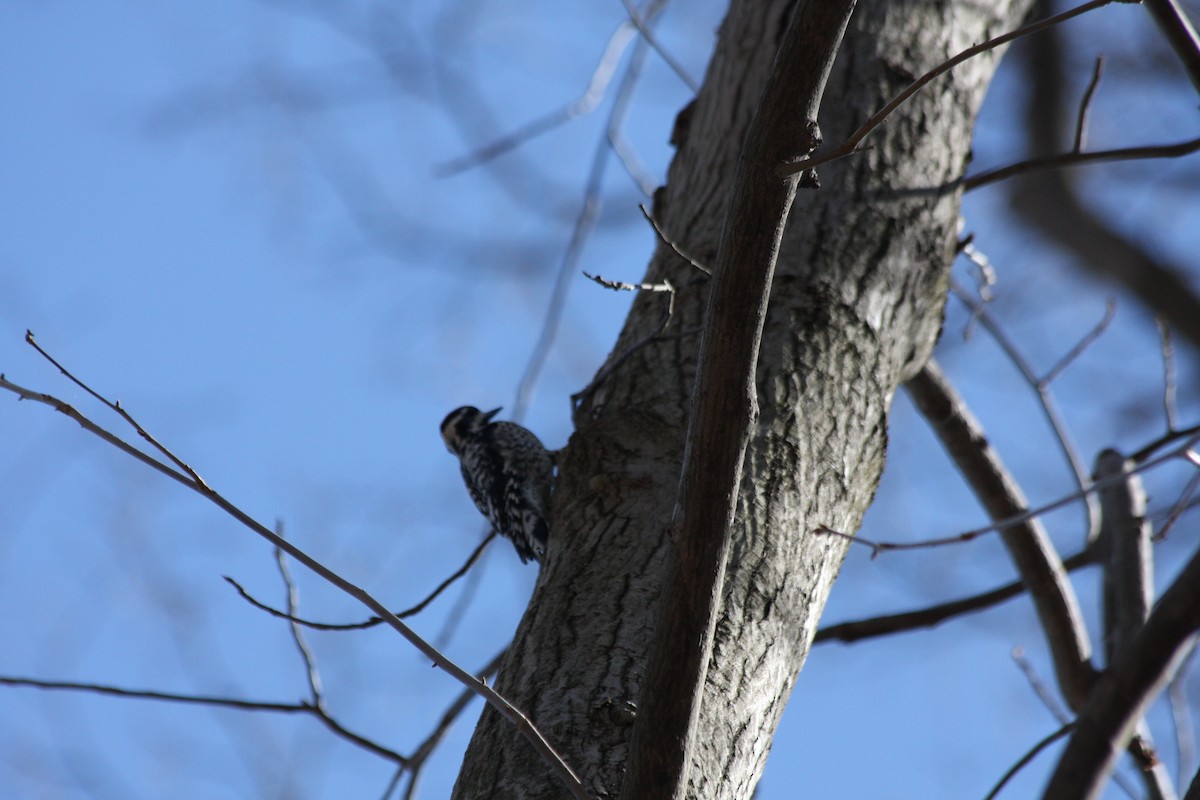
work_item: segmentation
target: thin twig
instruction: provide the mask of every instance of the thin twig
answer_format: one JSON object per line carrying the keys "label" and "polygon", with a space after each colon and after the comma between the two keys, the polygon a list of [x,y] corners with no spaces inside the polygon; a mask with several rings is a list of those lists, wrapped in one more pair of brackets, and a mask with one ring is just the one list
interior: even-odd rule
{"label": "thin twig", "polygon": [[1106,309],[1103,318],[1086,334],[1054,365],[1038,380],[1037,385],[1039,389],[1052,383],[1076,359],[1096,340],[1106,331],[1115,317],[1116,309],[1116,299],[1110,298],[1106,304]]}
{"label": "thin twig", "polygon": [[[609,376],[632,356],[656,340],[662,339],[673,315],[674,303],[674,287],[668,279],[658,284],[641,283],[633,284],[611,280],[585,272],[584,275],[602,286],[615,290],[667,292],[669,296],[668,303],[661,320],[655,331],[645,337],[605,364],[585,387],[571,396],[572,407],[578,409],[584,400],[590,396]],[[693,267],[706,275],[711,275],[711,271],[685,252],[673,241],[668,237],[644,204],[640,204],[639,209],[652,227],[659,239],[675,254]]]}
{"label": "thin twig", "polygon": [[1171,329],[1166,320],[1161,317],[1156,317],[1156,322],[1160,337],[1161,352],[1163,367],[1163,396],[1162,400],[1168,433],[1176,430],[1178,423],[1178,413],[1176,401],[1177,392],[1175,358],[1175,353]]}
{"label": "thin twig", "polygon": [[477,562],[487,547],[498,534],[493,528],[473,550],[461,567],[445,579],[424,599],[415,605],[397,615],[405,618],[421,612],[435,599],[470,570],[473,565]]}
{"label": "thin twig", "polygon": [[1174,442],[1189,438],[1200,432],[1200,424],[1167,432],[1136,451],[1130,456],[1133,460],[1140,463],[1149,458],[1160,449]]}
{"label": "thin twig", "polygon": [[960,251],[976,268],[977,274],[976,287],[981,303],[986,304],[994,300],[994,288],[998,282],[995,269],[985,253],[974,245],[974,235],[973,233],[960,244]]}
{"label": "thin twig", "polygon": [[[993,338],[1036,394],[1039,405],[1072,472],[1077,487],[1082,493],[1090,486],[1091,476],[1072,438],[1049,385],[1049,379],[1053,379],[1088,344],[1106,328],[1111,316],[1111,308],[1107,309],[1104,319],[1044,377],[1039,377],[1004,329],[987,311],[987,310],[956,282],[951,280],[951,292],[971,310],[973,317]],[[1099,507],[1097,499],[1088,492],[1085,496],[1085,509],[1086,541],[1093,539],[1099,530]]]}
{"label": "thin twig", "polygon": [[1196,641],[1193,641],[1189,651],[1169,684],[1167,693],[1173,721],[1178,755],[1177,784],[1182,787],[1195,771],[1196,751],[1195,731],[1190,702],[1187,689],[1188,679],[1191,674],[1196,652]]}
{"label": "thin twig", "polygon": [[[584,247],[596,225],[603,202],[603,182],[611,151],[607,133],[596,144],[580,210],[568,245],[564,253],[540,332],[518,386],[513,407],[513,420],[520,421],[530,403],[533,391],[559,330],[572,275],[577,269]],[[621,79],[606,130],[621,124],[628,112],[633,91],[640,73],[636,68],[648,46],[643,38],[635,50],[630,69]]]}
{"label": "thin twig", "polygon": [[[425,761],[445,735],[453,723],[475,696],[473,692],[464,690],[446,710],[435,728],[417,748],[413,753],[410,760],[419,765]],[[506,647],[498,653],[482,668],[477,673],[479,680],[486,681],[497,673],[501,663],[508,652]]]}
{"label": "thin twig", "polygon": [[509,133],[499,137],[467,154],[435,165],[434,172],[435,177],[449,177],[463,172],[492,160],[557,127],[594,111],[599,105],[615,73],[623,53],[635,36],[636,28],[632,22],[622,22],[612,33],[584,91],[575,99],[556,110],[528,122]]}
{"label": "thin twig", "polygon": [[583,275],[603,287],[616,291],[641,291],[674,293],[674,287],[670,282],[665,280],[660,283],[631,283],[609,279],[583,271]]}
{"label": "thin twig", "polygon": [[[630,19],[642,35],[642,43],[635,48],[606,126],[606,136],[613,151],[622,165],[645,197],[651,197],[660,182],[658,176],[647,168],[624,130],[627,108],[632,100],[634,87],[639,80],[647,62],[648,52],[655,51],[679,72],[683,71],[659,44],[652,31],[652,23],[666,7],[668,0],[649,0],[646,5],[645,16],[640,15],[628,0],[624,0]],[[694,94],[697,89],[693,82],[685,78]]]}
{"label": "thin twig", "polygon": [[712,276],[711,270],[702,264],[696,259],[682,249],[677,243],[667,236],[663,229],[644,204],[640,204],[638,208],[654,230],[659,240],[678,256],[694,268],[706,275]]}
{"label": "thin twig", "polygon": [[61,373],[91,396],[122,417],[139,435],[202,487],[207,488],[202,479],[196,472],[153,437],[122,408],[119,401],[110,401],[76,377],[38,344],[32,331],[27,330],[25,336],[26,343],[33,347],[40,355],[58,369]]}
{"label": "thin twig", "polygon": [[[1075,723],[1069,719],[1068,715],[1057,701],[1053,694],[1038,674],[1032,663],[1025,658],[1022,648],[1017,647],[1012,650],[1012,659],[1021,670],[1031,688],[1049,712],[1063,727],[1060,732],[1072,730]],[[1118,784],[1132,800],[1136,800],[1138,795],[1131,783],[1119,775],[1114,779]],[[1010,773],[1004,777],[1001,785],[1011,777]],[[1033,752],[1035,753],[1042,746],[1040,742]],[[1014,771],[1024,765],[1019,762]]]}
{"label": "thin twig", "polygon": [[[1192,497],[1200,486],[1200,470],[1199,468],[1185,486],[1176,502],[1174,503],[1168,516],[1153,537],[1153,541],[1157,542],[1165,539],[1174,525],[1188,507]],[[1197,455],[1192,454],[1189,460],[1199,467]]]}
{"label": "thin twig", "polygon": [[658,40],[652,29],[641,16],[631,0],[622,0],[630,20],[649,45],[694,94],[699,91],[699,85],[678,60],[673,57],[670,53]]}
{"label": "thin twig", "polygon": [[414,632],[368,592],[344,578],[267,528],[206,484],[170,467],[137,449],[100,427],[68,404],[50,395],[33,391],[12,383],[0,375],[0,387],[13,392],[22,398],[34,400],[47,405],[75,420],[87,430],[151,467],[204,497],[245,526],[372,610],[435,664],[465,686],[472,688],[516,727],[529,741],[578,800],[588,800],[589,796],[577,777],[558,752],[524,714],[489,686],[480,682]]}
{"label": "thin twig", "polygon": [[384,792],[381,797],[381,800],[389,800],[392,794],[399,782],[407,771],[402,765],[395,770],[386,787]]}
{"label": "thin twig", "polygon": [[1087,87],[1081,99],[1078,115],[1072,152],[1076,154],[1081,153],[1086,145],[1086,141],[1091,105],[1103,73],[1104,57],[1100,54],[1095,61],[1091,78]]}
{"label": "thin twig", "polygon": [[136,690],[101,684],[63,681],[50,681],[10,676],[0,676],[0,685],[31,687],[52,690],[67,690],[129,698],[156,700],[255,711],[267,711],[283,713],[301,713],[315,716],[336,734],[377,755],[401,765],[407,763],[407,759],[402,755],[348,730],[319,708],[307,702],[291,703],[278,703],[241,700],[224,697],[194,695],[148,690]]}
{"label": "thin twig", "polygon": [[461,591],[446,617],[434,641],[439,649],[448,646],[460,623],[464,619],[468,609],[481,584],[486,563],[469,575],[464,583]]}
{"label": "thin twig", "polygon": [[188,704],[207,705],[244,710],[256,710],[289,713],[312,713],[313,707],[306,703],[282,703],[242,700],[224,697],[185,694],[147,690],[137,690],[101,684],[80,682],[56,681],[8,676],[0,676],[0,685],[27,687],[55,690],[68,690],[139,699],[163,700]]}
{"label": "thin twig", "polygon": [[[1059,688],[1073,709],[1081,706],[1095,678],[1091,646],[1080,605],[1057,550],[1040,519],[1032,519],[1020,525],[999,532],[1003,543],[1022,580],[1028,585],[1031,598],[1051,653]],[[990,443],[986,432],[941,370],[935,359],[931,358],[905,386],[915,406],[936,436],[979,502],[993,519],[1001,519],[1028,508],[1028,502],[1017,482]]]}
{"label": "thin twig", "polygon": [[[470,703],[474,696],[472,692],[464,690],[448,708],[432,732],[416,749],[410,757],[406,768],[410,774],[409,784],[404,796],[405,800],[412,800],[421,771],[430,756],[449,730],[452,725]],[[501,651],[486,665],[478,673],[480,680],[486,680],[496,673],[504,657],[508,653],[506,649]]]}
{"label": "thin twig", "polygon": [[670,323],[673,314],[675,294],[674,286],[667,279],[658,284],[633,284],[611,280],[585,272],[585,276],[602,286],[616,291],[638,291],[665,292],[668,296],[667,306],[661,319],[655,330],[609,361],[599,370],[586,387],[571,396],[572,407],[576,409],[617,369],[633,355],[661,337]]}
{"label": "thin twig", "polygon": [[[820,628],[814,637],[813,644],[835,641],[850,643],[866,639],[937,626],[943,622],[966,614],[987,609],[1025,593],[1028,589],[1023,581],[1018,580],[992,590],[968,597],[910,611],[834,624]],[[1063,566],[1069,572],[1096,562],[1095,548],[1089,547],[1063,560]]]}
{"label": "thin twig", "polygon": [[1081,153],[1069,152],[1025,160],[963,178],[962,185],[965,192],[1021,174],[1037,171],[1077,166],[1094,163],[1171,158],[1178,158],[1200,151],[1200,137],[1171,144],[1134,146]]}
{"label": "thin twig", "polygon": [[1158,600],[1146,623],[1131,642],[1119,652],[1098,679],[1085,705],[1078,713],[1077,726],[1044,790],[1044,797],[1098,797],[1120,751],[1126,747],[1150,703],[1177,671],[1200,627],[1200,554],[1194,554]]}
{"label": "thin twig", "polygon": [[[323,623],[305,619],[270,606],[252,596],[239,582],[228,576],[222,577],[250,604],[271,615],[315,630],[332,631],[344,631],[368,629],[384,622],[380,617],[373,616],[364,621],[353,623]],[[395,612],[395,616],[403,620],[422,611],[452,584],[463,576],[478,559],[486,547],[496,535],[493,529],[472,552],[462,566],[440,584],[424,599],[412,607],[403,611]]]}
{"label": "thin twig", "polygon": [[873,559],[887,551],[924,549],[972,541],[982,535],[1014,526],[1068,505],[1086,496],[1126,478],[1128,474],[1140,473],[1155,468],[1168,461],[1181,458],[1190,460],[1189,450],[1200,441],[1200,432],[1193,431],[1190,437],[1181,445],[1159,456],[1139,463],[1137,467],[1124,475],[1097,481],[1085,490],[1077,491],[1025,512],[973,529],[954,535],[910,542],[878,541],[871,540],[822,525],[812,529],[814,534],[831,535],[866,546],[871,549]]}
{"label": "thin twig", "polygon": [[[653,49],[653,41],[644,35],[641,43],[635,48],[615,100],[613,109],[606,124],[605,135],[609,145],[619,161],[644,197],[651,198],[660,181],[659,176],[648,168],[625,132],[624,127],[628,108],[633,98],[633,89],[640,80],[648,59],[649,52]],[[647,6],[647,19],[642,23],[644,27],[661,13],[668,0],[651,0]]]}
{"label": "thin twig", "polygon": [[1057,700],[1049,686],[1042,679],[1033,665],[1025,656],[1023,648],[1019,646],[1013,648],[1010,655],[1013,661],[1021,671],[1030,687],[1046,709],[1060,724],[1067,724],[1070,720],[1070,716]]}
{"label": "thin twig", "polygon": [[1074,723],[1068,723],[1038,742],[1009,769],[994,786],[986,796],[984,800],[993,800],[1012,777],[1035,758],[1040,752],[1069,733],[1074,729]]}
{"label": "thin twig", "polygon": [[896,109],[931,81],[971,58],[1015,40],[1049,28],[1080,15],[1119,0],[1092,0],[1078,7],[1025,26],[966,49],[924,74],[899,93],[841,144],[831,150],[780,166],[777,170],[778,177],[786,177],[853,154],[861,150],[860,144],[866,137],[883,124]]}
{"label": "thin twig", "polygon": [[[305,666],[306,676],[313,704],[325,714],[327,710],[320,675],[316,665],[315,656],[303,635],[303,628],[296,621],[289,621],[290,633]],[[274,553],[277,567],[286,589],[286,603],[288,616],[297,615],[299,606],[299,593],[291,574],[286,559],[286,555],[280,548],[275,548]],[[282,523],[277,523],[276,532],[282,539],[283,533]]]}

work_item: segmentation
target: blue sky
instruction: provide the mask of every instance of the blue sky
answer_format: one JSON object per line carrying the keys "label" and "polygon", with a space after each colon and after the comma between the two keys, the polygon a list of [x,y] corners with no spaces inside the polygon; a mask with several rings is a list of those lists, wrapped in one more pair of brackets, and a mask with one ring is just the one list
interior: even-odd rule
{"label": "blue sky", "polygon": [[[437,434],[437,422],[455,405],[510,406],[539,332],[611,102],[501,158],[494,169],[437,178],[436,167],[575,98],[624,13],[620,4],[404,5],[345,3],[335,15],[284,2],[194,4],[15,2],[0,8],[0,142],[0,368],[11,381],[57,395],[118,431],[121,424],[22,343],[26,328],[71,370],[123,405],[228,498],[396,608],[414,603],[462,562],[483,531]],[[305,695],[302,669],[285,628],[245,605],[220,578],[228,574],[271,603],[283,597],[269,547],[200,499],[110,449],[49,409],[1,397],[0,426],[0,673],[289,702]],[[761,800],[805,797],[979,797],[1028,746],[1056,727],[1009,656],[1020,645],[1046,680],[1052,674],[1027,601],[880,643],[817,647],[802,673],[761,786]],[[0,688],[0,795],[24,797],[379,797],[391,772],[387,764],[329,736],[315,720]],[[1101,318],[1115,287],[1087,282],[1074,264],[1018,232],[998,190],[968,198],[967,224],[1001,272],[996,308],[1037,365],[1046,368]],[[310,635],[335,714],[348,725],[406,753],[429,731],[459,688],[388,631]],[[1131,300],[1121,300],[1116,323],[1057,385],[1088,459],[1103,446],[1137,447],[1162,429],[1153,405],[1159,364],[1153,320]],[[939,355],[1036,503],[1070,488],[1025,385],[981,332],[964,342],[965,314],[952,302]],[[828,607],[829,622],[911,608],[1006,582],[1012,573],[995,540],[873,561],[854,548]],[[885,539],[949,533],[984,520],[903,395],[896,400],[887,478],[862,533]],[[1142,92],[1136,42],[1149,31],[1140,9],[1111,8],[1078,26],[1113,53],[1092,136],[1104,147],[1183,138],[1196,103],[1176,74]],[[561,329],[524,419],[553,448],[568,439],[570,394],[585,385],[606,354],[630,299],[572,277]],[[453,626],[445,651],[469,669],[484,665],[511,637],[535,576],[503,547],[489,549],[467,588],[453,590],[413,624],[432,640]],[[1180,259],[1197,251],[1196,169],[1183,161],[1142,167],[1119,195],[1095,200]],[[636,281],[654,241],[637,211],[638,188],[614,160],[604,173],[605,207],[578,268]],[[624,130],[653,177],[664,174],[670,125],[690,92],[663,64],[651,58]],[[975,156],[986,166],[1018,156],[1012,110],[1025,91],[1016,75],[999,79],[981,123]],[[709,2],[666,12],[661,38],[700,77],[722,10]],[[446,797],[479,707],[458,722],[422,778],[423,798]],[[304,613],[335,622],[362,616],[356,605],[297,569]],[[1185,422],[1196,420],[1195,359],[1185,347],[1180,383]],[[1078,511],[1049,518],[1062,550],[1078,546]],[[1032,796],[1053,759],[1043,756],[1004,797]],[[1183,533],[1163,545],[1160,586],[1192,544]],[[1187,475],[1178,468],[1153,481],[1164,503]],[[1095,574],[1078,581],[1095,619]]]}

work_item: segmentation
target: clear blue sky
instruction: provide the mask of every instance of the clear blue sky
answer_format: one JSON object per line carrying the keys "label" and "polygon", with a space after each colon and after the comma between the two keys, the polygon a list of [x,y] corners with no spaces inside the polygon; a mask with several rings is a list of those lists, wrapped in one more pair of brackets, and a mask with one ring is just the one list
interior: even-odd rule
{"label": "clear blue sky", "polygon": [[[437,166],[570,101],[581,92],[624,11],[616,1],[602,4],[372,4],[242,3],[171,4],[9,2],[0,9],[0,367],[11,381],[59,396],[124,434],[121,424],[22,344],[27,327],[61,361],[125,407],[231,500],[396,608],[416,602],[465,559],[483,528],[437,435],[437,422],[455,405],[511,406],[543,320],[611,103],[520,148],[491,169],[438,178]],[[200,499],[105,446],[58,414],[0,396],[0,674],[287,702],[305,697],[304,675],[285,626],[248,607],[220,578],[229,574],[269,603],[284,599],[269,547]],[[1008,656],[1019,645],[1047,681],[1052,674],[1027,601],[882,643],[818,647],[801,676],[761,785],[761,800],[807,797],[978,798],[1030,745],[1056,727]],[[392,769],[305,719],[0,687],[0,795],[15,797],[380,797]],[[345,725],[404,753],[418,744],[460,689],[393,634],[381,631],[311,635],[332,710]],[[1084,282],[1071,264],[1014,231],[1001,193],[984,191],[967,203],[968,225],[1000,269],[997,309],[1042,369],[1101,318],[1112,288]],[[1144,401],[1159,369],[1153,323],[1132,301],[1123,301],[1114,327],[1061,382],[1062,399],[1089,459],[1103,446],[1136,447],[1162,426]],[[981,333],[964,342],[964,314],[952,304],[941,355],[1035,501],[1050,500],[1071,486],[1024,385]],[[829,622],[907,609],[989,587],[1012,576],[996,541],[872,561],[852,550],[826,616]],[[897,400],[887,478],[862,533],[887,540],[946,534],[984,520],[902,395]],[[561,330],[524,419],[551,447],[569,436],[569,394],[585,385],[605,355],[630,300],[572,276]],[[445,651],[469,669],[481,666],[510,639],[535,577],[506,547],[492,547],[466,589],[454,589],[414,623],[433,640],[461,613]],[[578,268],[637,281],[653,242],[637,211],[640,191],[613,159],[604,174],[605,208]],[[1185,81],[1177,77],[1116,107],[1101,92],[1093,136],[1104,147],[1167,140],[1193,125]],[[1195,253],[1200,229],[1162,212],[1187,198],[1196,221],[1194,167],[1150,166],[1162,180],[1098,202],[1119,208],[1125,227],[1160,226],[1173,253]],[[655,182],[664,174],[670,125],[690,91],[652,57],[625,130]],[[722,10],[708,2],[666,12],[661,37],[699,78]],[[1144,11],[1116,7],[1080,24],[1111,49],[1114,93],[1146,79],[1114,30],[1147,35]],[[1011,130],[1019,76],[999,81],[982,124],[975,155],[987,166],[1018,155]],[[423,798],[446,797],[479,707],[462,717],[423,776]],[[360,609],[296,567],[304,613],[330,622],[359,619]],[[1053,759],[1043,756],[1004,797],[1034,795]],[[1078,511],[1051,517],[1060,548],[1078,546]],[[1196,417],[1195,362],[1185,362],[1182,402]],[[1163,563],[1176,564],[1188,541],[1164,544]],[[1079,581],[1095,618],[1094,575]],[[1179,471],[1160,482],[1165,499],[1183,477]]]}

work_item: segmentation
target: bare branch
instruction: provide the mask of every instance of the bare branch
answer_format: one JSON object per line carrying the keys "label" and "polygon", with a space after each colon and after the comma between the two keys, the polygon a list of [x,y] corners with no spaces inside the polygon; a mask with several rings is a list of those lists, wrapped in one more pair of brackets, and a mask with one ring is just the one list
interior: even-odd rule
{"label": "bare branch", "polygon": [[[1104,614],[1106,646],[1109,661],[1130,642],[1141,628],[1149,614],[1153,591],[1153,557],[1150,528],[1145,518],[1146,496],[1139,476],[1132,475],[1127,479],[1103,488],[1099,494],[1103,510],[1101,540],[1104,560]],[[1105,449],[1097,458],[1095,474],[1097,478],[1124,477],[1135,465],[1115,450]]]}
{"label": "bare branch", "polygon": [[[1042,232],[1061,249],[1071,254],[1082,268],[1117,281],[1154,312],[1168,319],[1174,331],[1200,344],[1200,297],[1184,275],[1187,271],[1183,264],[1174,264],[1159,250],[1145,247],[1141,241],[1123,233],[1090,207],[1089,200],[1063,171],[1040,172],[1010,190],[1009,205],[1035,231]],[[1025,123],[1035,152],[1055,152],[1061,139],[1068,135],[1056,110],[1064,104],[1059,91],[1062,84],[1060,63],[1063,49],[1055,33],[1034,40],[1026,53],[1025,67],[1029,97]],[[1180,148],[1184,153],[1200,149],[1199,138]]]}
{"label": "bare branch", "polygon": [[1110,297],[1106,304],[1106,309],[1103,318],[1086,334],[1054,365],[1038,381],[1035,388],[1039,389],[1050,384],[1069,367],[1072,362],[1076,359],[1095,341],[1106,331],[1115,317],[1116,307],[1116,301]]}
{"label": "bare branch", "polygon": [[1008,782],[1018,772],[1027,765],[1044,749],[1074,730],[1074,723],[1069,723],[1064,725],[1038,742],[1009,769],[993,787],[991,791],[985,796],[985,800],[993,800]]}
{"label": "bare branch", "polygon": [[[305,666],[306,676],[313,704],[325,714],[327,711],[320,675],[317,668],[315,656],[303,635],[302,627],[296,621],[289,621],[290,633]],[[276,547],[274,553],[277,566],[286,589],[286,601],[288,617],[297,614],[299,605],[299,593],[290,573],[284,552]],[[276,532],[282,539],[283,533],[283,524],[277,523]]]}
{"label": "bare branch", "polygon": [[[820,628],[814,637],[813,644],[835,641],[846,643],[936,626],[947,620],[977,611],[981,611],[1023,594],[1027,589],[1024,583],[1018,580],[984,593],[911,611],[836,624]],[[1094,549],[1090,547],[1062,561],[1065,569],[1069,572],[1097,561]]]}
{"label": "bare branch", "polygon": [[1096,163],[1156,159],[1179,158],[1200,151],[1200,137],[1170,144],[1137,146],[1086,152],[1069,152],[1025,160],[964,178],[962,184],[964,191],[970,191],[1020,174]]}
{"label": "bare branch", "polygon": [[1163,406],[1168,433],[1176,430],[1178,423],[1178,414],[1176,400],[1177,391],[1176,382],[1175,351],[1170,326],[1162,317],[1156,317],[1156,322],[1160,337],[1160,344],[1163,367]]}
{"label": "bare branch", "polygon": [[693,267],[706,275],[712,276],[711,270],[701,264],[667,236],[660,225],[643,203],[638,208],[653,228],[658,238],[674,253]]}
{"label": "bare branch", "polygon": [[[633,284],[610,280],[585,272],[585,276],[603,286],[614,290],[668,292],[669,296],[668,304],[661,321],[656,330],[607,363],[593,378],[586,387],[571,396],[572,406],[577,409],[613,372],[631,356],[653,342],[661,338],[670,322],[674,307],[674,287],[668,280],[658,284],[641,283]],[[711,271],[682,250],[677,244],[668,238],[661,227],[644,205],[640,204],[639,209],[653,228],[660,240],[674,253],[693,267],[706,275],[711,276]]]}
{"label": "bare branch", "polygon": [[[595,227],[602,204],[602,186],[610,154],[610,144],[607,134],[596,144],[580,210],[570,240],[563,257],[539,335],[517,389],[513,410],[513,420],[520,421],[532,397],[532,392],[558,333],[570,283],[569,279],[575,273],[585,245]],[[640,69],[648,47],[643,39],[636,48],[629,68],[621,80],[609,119],[606,132],[622,125],[640,75]],[[647,14],[647,19],[658,13],[663,5],[660,1]]]}
{"label": "bare branch", "polygon": [[594,111],[602,99],[615,73],[623,53],[633,39],[636,31],[635,25],[628,21],[619,25],[611,35],[585,89],[577,98],[558,109],[528,122],[514,130],[471,152],[435,166],[434,175],[438,177],[449,177],[463,172],[492,160],[557,127]]}
{"label": "bare branch", "polygon": [[[952,280],[951,285],[952,293],[971,310],[973,316],[995,340],[1037,396],[1039,405],[1071,470],[1076,485],[1081,492],[1085,492],[1091,484],[1091,477],[1068,429],[1049,384],[1081,351],[1106,329],[1112,317],[1113,307],[1109,302],[1104,319],[1069,352],[1043,377],[1039,377],[1000,324],[992,318],[985,308]],[[1088,492],[1085,503],[1085,541],[1091,541],[1099,533],[1099,501]]]}
{"label": "bare branch", "polygon": [[583,271],[583,275],[603,287],[616,291],[641,291],[674,293],[674,288],[670,282],[665,280],[660,283],[639,283],[635,284],[609,279]]}
{"label": "bare branch", "polygon": [[[613,108],[606,125],[606,138],[614,154],[645,197],[651,197],[659,181],[658,176],[649,170],[624,132],[625,122],[635,89],[640,80],[651,50],[655,43],[652,38],[644,36],[635,49],[614,101]],[[665,7],[668,0],[650,0],[646,9],[646,17],[641,20],[645,30]]]}
{"label": "bare branch", "polygon": [[[447,709],[434,729],[412,754],[406,767],[410,774],[408,788],[404,796],[407,800],[415,796],[415,791],[420,772],[427,760],[447,733],[454,722],[466,708],[474,697],[475,693],[465,689]],[[480,680],[486,680],[496,673],[508,649],[506,649],[500,652],[486,665],[478,673]]]}
{"label": "bare branch", "polygon": [[[323,623],[305,619],[293,614],[278,610],[253,597],[239,582],[228,576],[222,577],[250,604],[271,615],[308,628],[327,631],[341,631],[360,630],[374,627],[384,621],[380,618],[374,615],[366,620],[354,623]],[[451,585],[463,576],[478,559],[486,547],[497,534],[493,529],[472,552],[462,566],[440,584],[427,596],[414,606],[403,611],[395,612],[396,617],[403,619],[413,616],[422,611],[435,599]]]}
{"label": "bare branch", "polygon": [[1081,153],[1086,145],[1086,141],[1091,104],[1102,76],[1104,61],[1103,56],[1098,56],[1095,61],[1091,78],[1080,102],[1072,153]]}
{"label": "bare branch", "polygon": [[120,405],[119,401],[113,402],[104,397],[77,378],[38,344],[32,331],[27,330],[25,336],[26,343],[33,347],[39,354],[53,365],[66,377],[94,398],[119,415],[145,440],[166,457],[200,486],[206,488],[204,482],[195,471],[166,448],[137,423]]}
{"label": "bare branch", "polygon": [[678,60],[658,41],[652,29],[641,16],[631,0],[622,0],[630,20],[649,45],[663,60],[680,79],[695,94],[699,89],[699,85]]}
{"label": "bare branch", "polygon": [[1070,722],[1070,717],[1055,697],[1049,686],[1042,679],[1033,665],[1026,657],[1022,647],[1018,646],[1013,648],[1010,654],[1013,661],[1021,671],[1030,687],[1046,709],[1061,725]]}
{"label": "bare branch", "polygon": [[596,374],[586,387],[571,395],[572,408],[578,409],[582,402],[598,389],[613,373],[633,355],[660,338],[670,323],[674,310],[675,288],[669,281],[665,280],[659,284],[632,284],[610,280],[584,272],[584,275],[606,288],[621,291],[638,291],[665,292],[668,296],[667,304],[660,322],[652,332],[617,356],[609,360]]}
{"label": "bare branch", "polygon": [[[1191,499],[1200,486],[1200,470],[1199,468],[1185,486],[1179,497],[1173,505],[1166,519],[1155,535],[1154,540],[1159,541],[1165,539],[1174,525],[1183,513],[1189,506]],[[1195,453],[1191,453],[1189,459],[1195,466],[1200,467],[1200,459]]]}
{"label": "bare branch", "polygon": [[15,392],[18,396],[46,404],[77,421],[87,430],[201,495],[242,524],[369,608],[434,663],[464,685],[479,694],[525,736],[578,800],[585,800],[589,797],[574,773],[555,749],[524,714],[493,689],[472,676],[419,636],[369,593],[328,568],[257,521],[204,483],[179,472],[143,453],[92,422],[66,403],[48,394],[38,393],[13,384],[0,375],[0,388]]}
{"label": "bare branch", "polygon": [[1097,797],[1113,767],[1117,756],[1129,741],[1146,708],[1171,677],[1187,652],[1200,625],[1200,554],[1199,550],[1159,600],[1142,630],[1115,658],[1098,680],[1088,701],[1079,714],[1076,728],[1042,796],[1059,800]]}
{"label": "bare branch", "polygon": [[971,58],[1015,40],[1049,28],[1082,14],[1121,0],[1092,0],[1073,9],[1025,26],[966,49],[924,74],[899,93],[844,141],[836,147],[821,154],[804,158],[779,168],[778,173],[781,177],[795,175],[818,166],[853,154],[863,149],[861,143],[869,134],[882,125],[895,110],[931,81]]}
{"label": "bare branch", "polygon": [[398,617],[405,618],[416,615],[422,611],[455,582],[463,577],[479,559],[486,548],[498,536],[497,532],[493,528],[472,551],[461,567],[445,579],[428,595],[415,605],[397,614]]}
{"label": "bare branch", "polygon": [[[1039,520],[1033,518],[1002,530],[1001,537],[1018,572],[1028,587],[1053,658],[1059,688],[1071,708],[1081,707],[1095,678],[1095,670],[1091,662],[1092,650],[1079,604],[1056,549]],[[1020,488],[988,441],[985,433],[943,374],[932,358],[906,386],[917,408],[934,431],[980,503],[994,519],[1008,518],[1025,510],[1029,506]]]}
{"label": "bare branch", "polygon": [[1165,37],[1175,51],[1197,91],[1200,92],[1200,37],[1182,9],[1175,0],[1146,0],[1145,5],[1159,26]]}
{"label": "bare branch", "polygon": [[[1074,503],[1087,495],[1118,482],[1118,477],[1093,483],[1087,490],[1071,493],[1046,504],[988,525],[968,530],[954,535],[911,542],[879,541],[871,540],[822,525],[813,529],[812,533],[839,537],[869,547],[875,557],[887,551],[914,550],[968,542],[988,533],[1005,529]],[[1146,472],[1174,459],[1189,459],[1190,449],[1200,442],[1200,427],[1172,434],[1172,440],[1187,437],[1183,444],[1157,457],[1140,462],[1130,474]],[[1162,443],[1158,441],[1153,448],[1158,449]]]}
{"label": "bare branch", "polygon": [[457,630],[478,590],[482,580],[483,568],[472,571],[468,576],[457,598],[444,618],[440,629],[434,640],[435,644],[439,649],[448,646]]}
{"label": "bare branch", "polygon": [[407,759],[400,754],[348,730],[321,709],[309,703],[277,703],[241,700],[225,697],[194,695],[146,690],[136,690],[101,684],[43,680],[0,675],[0,685],[31,687],[52,690],[66,690],[137,699],[157,700],[253,711],[267,711],[283,713],[301,713],[315,716],[337,735],[377,755],[401,765],[407,764]]}
{"label": "bare branch", "polygon": [[844,2],[801,2],[794,7],[761,99],[742,146],[711,284],[689,419],[674,529],[675,548],[669,550],[663,598],[639,699],[628,768],[621,792],[623,800],[681,796],[686,789],[723,580],[740,477],[750,430],[759,413],[754,382],[759,345],[780,242],[799,180],[779,180],[778,166],[805,158],[820,141],[816,120],[826,81],[855,2]]}

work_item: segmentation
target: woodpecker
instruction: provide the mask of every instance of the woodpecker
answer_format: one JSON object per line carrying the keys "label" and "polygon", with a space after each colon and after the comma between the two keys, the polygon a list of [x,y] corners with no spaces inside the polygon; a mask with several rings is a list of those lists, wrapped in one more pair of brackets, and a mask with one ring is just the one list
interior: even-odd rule
{"label": "woodpecker", "polygon": [[469,405],[453,410],[441,423],[441,434],[449,452],[459,458],[463,477],[471,498],[496,531],[511,541],[523,563],[531,559],[540,562],[544,556],[548,535],[547,512],[553,478],[554,459],[534,434],[516,423],[505,421],[491,422],[501,408],[483,412]]}

